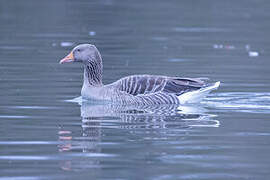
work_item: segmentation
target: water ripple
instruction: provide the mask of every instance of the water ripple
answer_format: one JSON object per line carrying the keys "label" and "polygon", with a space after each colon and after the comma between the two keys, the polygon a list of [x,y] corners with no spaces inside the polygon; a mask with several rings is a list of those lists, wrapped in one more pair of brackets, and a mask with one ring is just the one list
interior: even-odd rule
{"label": "water ripple", "polygon": [[37,177],[33,176],[26,176],[18,177],[20,176],[16,177],[11,176],[9,177],[0,177],[0,180],[34,180],[47,179],[47,177],[45,178],[39,177],[41,176],[35,176]]}
{"label": "water ripple", "polygon": [[257,93],[249,92],[234,92],[230,93],[216,93],[211,95],[207,98],[201,103],[209,107],[220,109],[237,111],[240,112],[261,113],[270,113],[270,93],[268,92]]}

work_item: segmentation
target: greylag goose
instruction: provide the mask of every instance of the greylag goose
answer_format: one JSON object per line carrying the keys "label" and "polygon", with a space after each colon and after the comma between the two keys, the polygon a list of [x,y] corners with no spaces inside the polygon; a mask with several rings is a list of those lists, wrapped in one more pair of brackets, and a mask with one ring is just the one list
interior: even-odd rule
{"label": "greylag goose", "polygon": [[59,62],[60,64],[70,62],[81,62],[84,66],[84,76],[83,85],[81,91],[81,95],[83,99],[115,103],[120,104],[139,104],[143,105],[164,104],[179,104],[199,102],[203,98],[211,91],[217,89],[221,82],[210,84],[205,83],[201,78],[188,78],[174,77],[151,75],[134,75],[125,77],[113,83],[107,85],[103,85],[102,80],[103,67],[102,60],[100,53],[94,45],[88,44],[80,44],[73,49],[68,55]]}

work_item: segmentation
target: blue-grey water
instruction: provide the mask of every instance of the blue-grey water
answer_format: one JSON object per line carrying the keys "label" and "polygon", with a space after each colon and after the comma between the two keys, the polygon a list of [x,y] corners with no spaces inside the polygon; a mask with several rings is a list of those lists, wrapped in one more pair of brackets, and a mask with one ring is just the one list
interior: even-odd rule
{"label": "blue-grey water", "polygon": [[[270,10],[269,0],[219,0],[177,0],[168,1],[158,0],[140,1],[120,0],[78,1],[64,0],[52,1],[16,0],[12,1],[0,0],[0,169],[0,180],[77,179],[121,180],[132,179],[163,180],[181,179],[186,180],[270,180],[270,69]],[[103,83],[110,83],[124,76],[135,74],[156,74],[187,77],[208,77],[213,81],[222,81],[221,87],[199,104],[181,106],[169,105],[146,107],[103,105],[79,101],[82,82],[82,66],[78,64],[58,65],[59,60],[67,54],[78,43],[92,43],[98,47],[103,57],[104,65]]]}

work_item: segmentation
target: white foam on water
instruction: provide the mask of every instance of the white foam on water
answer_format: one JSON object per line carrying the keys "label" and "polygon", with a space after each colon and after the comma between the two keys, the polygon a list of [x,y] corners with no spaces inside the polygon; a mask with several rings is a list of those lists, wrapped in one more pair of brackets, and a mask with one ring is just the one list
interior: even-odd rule
{"label": "white foam on water", "polygon": [[260,112],[270,113],[270,93],[268,92],[257,93],[249,92],[234,92],[230,93],[219,93],[213,94],[211,95],[202,102],[202,104],[206,105],[209,107],[221,109],[228,109],[236,111],[247,112],[251,112],[256,113]]}
{"label": "white foam on water", "polygon": [[68,100],[66,100],[64,101],[69,102],[78,103],[80,106],[84,100],[83,100],[82,96],[81,96]]}

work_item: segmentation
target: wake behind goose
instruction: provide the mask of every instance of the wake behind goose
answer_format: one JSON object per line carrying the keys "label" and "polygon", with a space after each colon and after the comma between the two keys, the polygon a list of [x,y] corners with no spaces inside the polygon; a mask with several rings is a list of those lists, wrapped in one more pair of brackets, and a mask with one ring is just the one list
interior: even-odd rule
{"label": "wake behind goose", "polygon": [[227,110],[234,111],[242,112],[257,113],[270,113],[270,93],[268,92],[233,92],[229,93],[216,93],[215,95],[211,95],[205,99],[202,103],[205,106],[221,110],[229,111]]}

